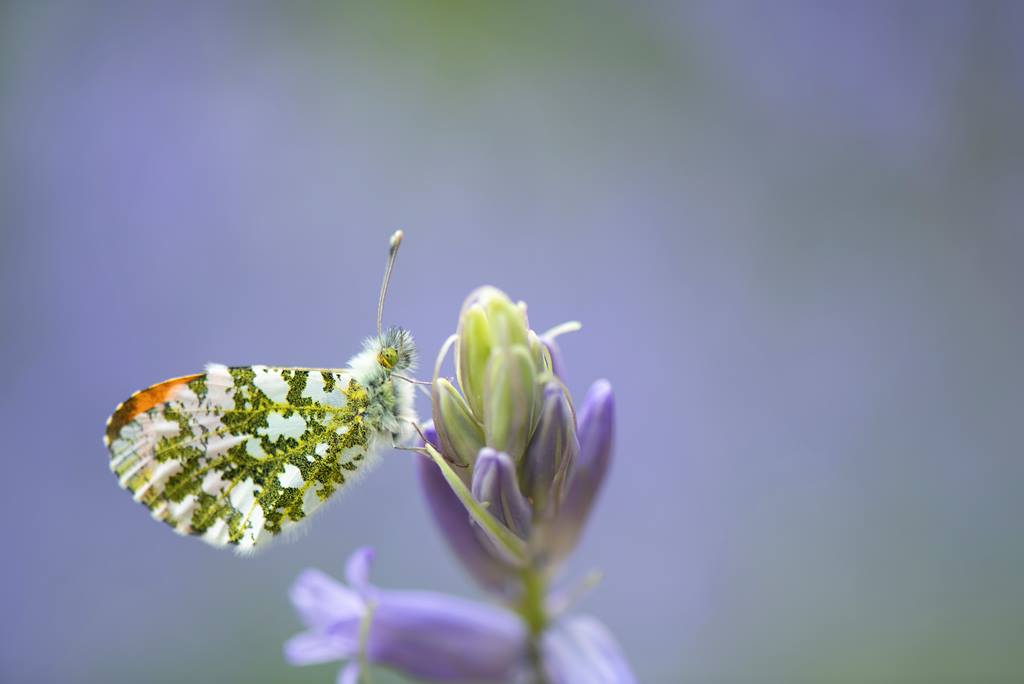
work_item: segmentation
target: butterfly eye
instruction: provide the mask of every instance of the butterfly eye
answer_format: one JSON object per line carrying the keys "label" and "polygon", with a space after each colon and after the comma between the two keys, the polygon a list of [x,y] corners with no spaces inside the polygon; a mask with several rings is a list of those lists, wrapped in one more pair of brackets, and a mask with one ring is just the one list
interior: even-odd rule
{"label": "butterfly eye", "polygon": [[378,363],[383,367],[387,369],[392,369],[396,364],[398,360],[398,351],[393,347],[388,346],[381,349],[377,356]]}

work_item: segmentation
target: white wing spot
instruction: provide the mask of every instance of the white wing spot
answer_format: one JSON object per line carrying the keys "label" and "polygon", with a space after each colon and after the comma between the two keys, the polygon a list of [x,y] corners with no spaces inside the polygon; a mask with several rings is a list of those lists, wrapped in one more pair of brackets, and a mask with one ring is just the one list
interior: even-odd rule
{"label": "white wing spot", "polygon": [[277,477],[282,488],[299,488],[304,482],[300,469],[291,463],[286,463],[282,471]]}
{"label": "white wing spot", "polygon": [[337,384],[341,382],[341,378],[337,378],[336,386],[329,392],[324,392],[324,382],[321,373],[313,371],[309,373],[301,396],[310,399],[315,402],[328,405],[336,408],[340,408],[345,404],[346,398],[339,390]]}
{"label": "white wing spot", "polygon": [[209,495],[217,495],[223,490],[228,481],[224,480],[220,471],[216,470],[210,470],[204,477],[201,486],[202,491]]}
{"label": "white wing spot", "polygon": [[153,432],[156,437],[167,437],[177,435],[180,431],[180,426],[178,423],[164,420],[155,420],[152,424],[152,428]]}
{"label": "white wing spot", "polygon": [[253,479],[250,477],[235,486],[230,495],[230,502],[233,507],[244,515],[249,511],[255,501],[255,484]]}
{"label": "white wing spot", "polygon": [[287,418],[277,412],[271,412],[267,414],[267,428],[258,428],[257,433],[267,437],[271,442],[275,442],[282,436],[289,438],[298,439],[302,437],[306,430],[306,423],[302,416],[295,412]]}
{"label": "white wing spot", "polygon": [[149,480],[134,493],[134,499],[139,502],[145,493],[152,487],[160,487],[170,477],[182,469],[182,464],[177,460],[170,460],[160,464],[151,474]]}
{"label": "white wing spot", "polygon": [[197,496],[189,494],[179,503],[171,504],[169,511],[172,518],[178,521],[185,523],[190,521],[193,513],[197,506]]}
{"label": "white wing spot", "polygon": [[232,447],[249,439],[249,435],[237,435],[213,436],[207,441],[205,454],[208,458],[223,453]]}
{"label": "white wing spot", "polygon": [[259,389],[274,403],[285,403],[289,389],[288,385],[283,378],[279,370],[275,369],[271,369],[265,366],[257,365],[252,367],[254,374],[254,384]]}
{"label": "white wing spot", "polygon": [[316,482],[315,486],[309,487],[305,492],[303,498],[303,514],[308,515],[315,511],[323,502],[318,493],[322,486],[320,482]]}
{"label": "white wing spot", "polygon": [[262,447],[260,440],[250,437],[246,443],[246,451],[247,455],[257,458],[266,458],[268,455]]}
{"label": "white wing spot", "polygon": [[229,529],[226,523],[223,519],[218,518],[214,522],[206,531],[202,536],[205,541],[215,546],[223,546],[227,544],[229,540]]}

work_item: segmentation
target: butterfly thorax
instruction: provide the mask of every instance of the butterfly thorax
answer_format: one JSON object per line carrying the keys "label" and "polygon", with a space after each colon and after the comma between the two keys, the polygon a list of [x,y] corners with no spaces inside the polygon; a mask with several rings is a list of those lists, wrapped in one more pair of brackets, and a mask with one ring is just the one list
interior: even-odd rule
{"label": "butterfly thorax", "polygon": [[414,369],[416,360],[416,349],[410,333],[402,328],[392,327],[379,336],[364,341],[364,350],[348,361],[348,365],[356,379],[367,393],[367,406],[364,419],[380,439],[390,440],[394,444],[406,441],[412,435],[412,425],[415,419],[412,409],[414,393],[412,384],[400,374]]}

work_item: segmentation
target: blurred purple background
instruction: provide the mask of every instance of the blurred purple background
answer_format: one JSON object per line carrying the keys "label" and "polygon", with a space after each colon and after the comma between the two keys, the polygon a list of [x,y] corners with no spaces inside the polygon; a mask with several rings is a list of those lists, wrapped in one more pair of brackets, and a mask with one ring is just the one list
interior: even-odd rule
{"label": "blurred purple background", "polygon": [[378,548],[378,584],[474,593],[427,519],[407,453],[389,453],[378,472],[319,517],[306,536],[246,561],[169,533],[115,485],[99,435],[110,410],[136,388],[216,362],[341,366],[371,330],[387,235],[407,230],[385,319],[411,328],[429,360],[454,326],[462,297],[487,282],[527,301],[536,329],[578,317],[585,331],[563,339],[572,387],[578,396],[599,376],[612,380],[619,399],[618,459],[572,572],[602,568],[606,579],[582,606],[611,625],[644,683],[1024,682],[1024,304],[1024,12],[1020,3],[666,3],[422,2],[396,3],[4,3],[0,8],[0,349],[8,366],[1,394],[6,473],[0,507],[10,543],[1,565],[0,682],[332,682],[337,668],[288,669],[279,646],[298,626],[284,593],[299,569],[311,565],[339,575],[346,554],[365,542]]}

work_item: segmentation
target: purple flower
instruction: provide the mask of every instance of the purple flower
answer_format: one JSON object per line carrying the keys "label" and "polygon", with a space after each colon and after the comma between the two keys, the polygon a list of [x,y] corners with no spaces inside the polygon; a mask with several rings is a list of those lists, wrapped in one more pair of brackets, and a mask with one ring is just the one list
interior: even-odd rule
{"label": "purple flower", "polygon": [[546,543],[556,558],[563,558],[575,547],[610,465],[614,430],[614,397],[610,383],[604,379],[593,384],[587,394],[580,412],[578,433],[579,452],[558,512],[552,523]]}
{"label": "purple flower", "polygon": [[574,418],[568,393],[560,383],[552,381],[545,386],[540,421],[524,457],[522,479],[523,489],[531,499],[539,517],[546,517],[556,513],[561,504],[568,480],[572,474],[579,446]]}
{"label": "purple flower", "polygon": [[305,570],[291,588],[291,599],[308,630],[285,643],[285,657],[293,665],[313,664],[336,660],[352,660],[341,673],[340,682],[357,682],[359,660],[392,667],[410,676],[437,682],[511,682],[522,669],[527,646],[527,629],[516,615],[506,610],[437,593],[381,590],[368,583],[373,551],[364,547],[350,557],[346,569],[347,587],[317,570]]}
{"label": "purple flower", "polygon": [[540,338],[547,349],[551,359],[552,372],[557,376],[564,381],[566,380],[565,373],[565,366],[561,350],[554,337],[546,335]]}
{"label": "purple flower", "polygon": [[[515,568],[504,558],[496,555],[492,547],[482,541],[465,508],[445,480],[438,467],[428,458],[416,458],[420,482],[429,508],[449,547],[473,578],[485,588],[500,594],[507,593],[510,581],[515,577]],[[436,432],[431,423],[423,429],[424,436],[436,448],[440,448]]]}
{"label": "purple flower", "polygon": [[[498,521],[523,539],[532,532],[531,546],[535,559],[544,564],[558,565],[569,555],[577,543],[605,478],[611,461],[614,431],[614,396],[610,383],[600,379],[589,389],[579,414],[579,429],[574,428],[572,415],[559,390],[547,389],[539,424],[517,477],[512,477],[513,464],[507,456],[488,448],[480,449],[470,477],[474,498],[486,506]],[[473,577],[487,588],[501,590],[516,573],[515,563],[472,524],[464,507],[445,481],[436,465],[428,459],[419,459],[420,479],[430,510],[453,550]],[[435,448],[441,448],[432,429],[427,436]]]}
{"label": "purple flower", "polygon": [[588,616],[575,616],[558,622],[545,632],[541,641],[541,656],[545,675],[549,684],[634,684],[636,680],[621,650],[609,631],[597,620]]}
{"label": "purple flower", "polygon": [[530,532],[532,515],[530,505],[519,489],[515,465],[508,454],[485,447],[478,454],[473,473],[471,493],[476,500],[487,507],[488,511],[501,523],[522,539],[527,538]]}

